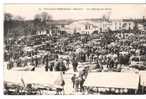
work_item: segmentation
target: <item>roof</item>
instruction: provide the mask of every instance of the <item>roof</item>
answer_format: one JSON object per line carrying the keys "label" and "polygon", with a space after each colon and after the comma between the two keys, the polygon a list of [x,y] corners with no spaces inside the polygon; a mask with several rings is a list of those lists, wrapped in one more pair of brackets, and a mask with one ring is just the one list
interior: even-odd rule
{"label": "roof", "polygon": [[102,72],[100,73],[89,73],[85,82],[85,86],[97,87],[101,87],[116,88],[125,88],[134,89],[138,89],[139,77],[139,75],[134,73],[129,73],[119,72],[121,73],[113,72],[106,72],[102,73]]}
{"label": "roof", "polygon": [[[74,20],[70,19],[64,20],[56,20],[48,21],[48,24],[55,25],[68,25],[74,22],[84,21],[97,22],[102,22],[104,20],[101,18],[94,18],[96,19],[92,18],[90,19],[82,19]],[[109,22],[111,21],[107,20],[105,21]]]}
{"label": "roof", "polygon": [[49,21],[48,24],[55,25],[67,25],[72,23],[73,22],[75,21],[71,20],[52,20],[54,21]]}
{"label": "roof", "polygon": [[21,85],[23,84],[22,81],[23,80],[25,84],[34,84],[45,85],[49,87],[54,87],[58,86],[58,87],[60,86],[61,87],[60,83],[63,79],[62,74],[59,72],[48,72],[42,71],[44,72],[37,71],[39,72],[35,71],[31,72],[33,71],[6,71],[4,74],[4,81],[6,82],[10,82],[16,84],[21,84]]}

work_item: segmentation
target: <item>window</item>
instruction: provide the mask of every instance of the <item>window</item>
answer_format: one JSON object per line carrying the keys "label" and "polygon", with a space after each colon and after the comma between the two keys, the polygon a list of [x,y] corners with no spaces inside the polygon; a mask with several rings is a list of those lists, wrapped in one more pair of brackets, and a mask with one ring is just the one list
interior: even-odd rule
{"label": "window", "polygon": [[88,29],[90,29],[90,25],[89,24]]}
{"label": "window", "polygon": [[85,27],[86,31],[88,28],[88,26],[86,24]]}

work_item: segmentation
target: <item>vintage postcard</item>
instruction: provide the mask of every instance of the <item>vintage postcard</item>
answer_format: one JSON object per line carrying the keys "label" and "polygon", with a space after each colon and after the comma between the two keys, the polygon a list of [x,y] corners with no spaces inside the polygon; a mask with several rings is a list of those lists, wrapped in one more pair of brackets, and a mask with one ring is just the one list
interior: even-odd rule
{"label": "vintage postcard", "polygon": [[3,84],[4,86],[3,91],[4,95],[140,95],[146,94],[146,4],[5,4],[4,7],[4,62],[4,79]]}

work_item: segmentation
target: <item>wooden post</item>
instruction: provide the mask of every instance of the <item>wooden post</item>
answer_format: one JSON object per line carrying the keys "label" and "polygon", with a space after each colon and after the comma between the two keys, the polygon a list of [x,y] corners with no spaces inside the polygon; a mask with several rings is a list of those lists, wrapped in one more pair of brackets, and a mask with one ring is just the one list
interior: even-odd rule
{"label": "wooden post", "polygon": [[144,81],[143,83],[142,90],[142,94],[144,94]]}
{"label": "wooden post", "polygon": [[135,96],[137,94],[138,90],[136,88],[135,92]]}

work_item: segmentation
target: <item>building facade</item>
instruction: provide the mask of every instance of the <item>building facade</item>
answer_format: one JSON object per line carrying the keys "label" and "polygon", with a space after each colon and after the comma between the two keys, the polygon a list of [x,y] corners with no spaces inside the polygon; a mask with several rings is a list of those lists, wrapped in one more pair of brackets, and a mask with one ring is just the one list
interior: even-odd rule
{"label": "building facade", "polygon": [[79,21],[75,21],[68,25],[65,25],[64,30],[68,32],[69,33],[77,33],[86,34],[90,34],[94,32],[95,31],[99,33],[100,32],[108,32],[109,30],[114,31],[129,30],[133,30],[134,26],[135,26],[134,22],[130,21],[116,20],[98,20],[94,21],[88,20],[77,20]]}

